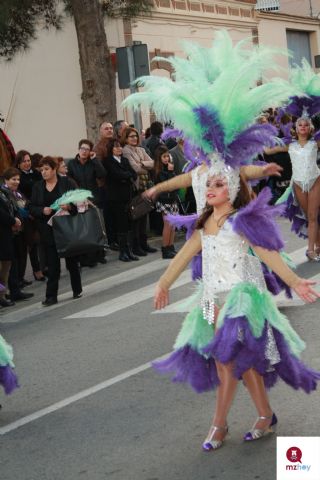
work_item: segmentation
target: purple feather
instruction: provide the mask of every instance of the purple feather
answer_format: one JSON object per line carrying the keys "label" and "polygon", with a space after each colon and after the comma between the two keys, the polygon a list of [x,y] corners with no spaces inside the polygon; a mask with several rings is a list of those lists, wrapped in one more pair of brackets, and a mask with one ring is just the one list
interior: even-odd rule
{"label": "purple feather", "polygon": [[[308,393],[316,389],[317,383],[320,379],[320,373],[306,366],[296,357],[292,354],[282,334],[274,328],[272,328],[273,334],[280,357],[280,361],[272,366],[274,370],[270,372],[270,365],[269,360],[265,358],[266,349],[268,338],[267,324],[266,323],[262,335],[257,338],[253,335],[246,317],[239,317],[231,318],[226,315],[223,326],[219,329],[214,338],[204,349],[204,353],[224,364],[233,362],[234,368],[234,376],[239,379],[248,369],[253,368],[264,378],[264,382],[267,388],[272,387],[276,382],[280,378],[295,389],[301,389]],[[240,339],[239,338],[239,332],[241,332]]]}
{"label": "purple feather", "polygon": [[192,275],[192,279],[193,281],[198,280],[202,278],[202,252],[200,252],[192,258],[191,265]]}
{"label": "purple feather", "polygon": [[184,154],[186,159],[190,162],[185,169],[185,172],[191,171],[191,170],[205,162],[208,166],[210,165],[210,161],[208,157],[203,150],[199,148],[194,146],[189,140],[185,139],[184,144]]}
{"label": "purple feather", "polygon": [[308,227],[308,223],[303,212],[301,208],[295,199],[292,192],[288,196],[287,202],[283,205],[285,205],[285,210],[283,214],[284,217],[289,219],[291,223],[291,230],[299,237],[305,239],[309,237],[307,231]]}
{"label": "purple feather", "polygon": [[230,143],[224,156],[226,164],[233,168],[239,167],[247,163],[259,154],[263,153],[264,147],[270,146],[271,147],[276,144],[275,138],[278,133],[277,129],[273,126],[269,124],[260,125],[254,124],[244,131],[237,135],[231,143]]}
{"label": "purple feather", "polygon": [[219,119],[218,113],[213,110],[210,110],[206,107],[198,107],[193,110],[199,122],[205,133],[203,135],[203,139],[207,141],[213,149],[218,151],[219,153],[223,153],[225,149],[225,137],[223,128]]}
{"label": "purple feather", "polygon": [[195,228],[195,225],[198,219],[198,215],[195,213],[196,214],[186,215],[174,215],[170,214],[166,215],[166,220],[173,226],[178,229],[185,228],[187,229],[186,239],[188,240],[192,234]]}
{"label": "purple feather", "polygon": [[305,110],[310,117],[319,114],[320,110],[320,96],[310,95],[312,96],[307,96],[301,97],[295,96],[290,98],[290,103],[285,107],[284,112],[296,117],[301,117]]}
{"label": "purple feather", "polygon": [[317,130],[314,134],[313,138],[315,141],[319,141],[320,139],[320,130]]}
{"label": "purple feather", "polygon": [[200,393],[214,389],[219,383],[215,363],[213,359],[208,359],[196,351],[191,346],[187,345],[182,348],[175,351],[167,358],[164,360],[153,362],[153,367],[160,373],[174,373],[173,382],[187,383],[198,393]]}
{"label": "purple feather", "polygon": [[277,274],[271,271],[269,271],[268,267],[263,263],[261,263],[264,277],[267,287],[267,288],[272,295],[278,295],[283,289],[285,292],[285,296],[286,294],[287,298],[292,298],[292,293],[290,287],[286,284],[283,281]]}
{"label": "purple feather", "polygon": [[6,394],[10,394],[19,386],[18,383],[17,377],[13,370],[10,366],[1,366],[0,369],[0,383],[3,387]]}
{"label": "purple feather", "polygon": [[178,137],[183,138],[184,136],[182,131],[178,129],[170,128],[166,128],[162,134],[161,137],[162,140],[165,141],[169,139],[170,138],[174,138]]}
{"label": "purple feather", "polygon": [[234,231],[248,239],[250,243],[271,250],[279,250],[284,247],[284,243],[282,239],[280,229],[275,221],[274,217],[279,216],[283,213],[285,207],[284,205],[272,206],[268,204],[272,197],[271,190],[266,186],[254,200],[253,200],[246,206],[240,209],[236,216],[232,221]]}

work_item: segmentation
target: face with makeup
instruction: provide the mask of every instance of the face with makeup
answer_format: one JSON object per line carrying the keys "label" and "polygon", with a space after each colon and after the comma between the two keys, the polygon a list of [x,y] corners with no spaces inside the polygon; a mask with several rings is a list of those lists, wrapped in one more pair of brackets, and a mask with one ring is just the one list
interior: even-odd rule
{"label": "face with makeup", "polygon": [[228,183],[226,178],[221,176],[213,176],[208,178],[206,184],[207,189],[206,190],[206,200],[207,204],[214,207],[218,207],[223,205],[230,204]]}

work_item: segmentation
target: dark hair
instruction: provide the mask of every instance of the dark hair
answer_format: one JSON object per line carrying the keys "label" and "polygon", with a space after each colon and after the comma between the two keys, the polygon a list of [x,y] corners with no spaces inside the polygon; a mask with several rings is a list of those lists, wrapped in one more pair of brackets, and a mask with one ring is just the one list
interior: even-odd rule
{"label": "dark hair", "polygon": [[[240,189],[233,203],[234,210],[237,210],[249,204],[252,198],[250,191],[246,182],[240,173]],[[202,229],[213,211],[213,206],[206,205],[204,209],[196,224],[196,229]],[[232,213],[226,215],[228,218]]]}
{"label": "dark hair", "polygon": [[39,164],[41,160],[43,157],[43,155],[39,153],[35,153],[31,155],[31,158],[32,168],[39,168]]}
{"label": "dark hair", "polygon": [[42,167],[45,165],[47,165],[51,168],[55,170],[57,169],[58,165],[58,164],[53,157],[49,156],[46,156],[42,158],[39,163],[39,166]]}
{"label": "dark hair", "polygon": [[122,124],[125,120],[118,120],[113,124],[113,128],[116,135],[118,135],[118,133],[120,129]]}
{"label": "dark hair", "polygon": [[93,148],[93,144],[90,140],[86,139],[81,139],[78,144],[78,145],[79,150],[80,148],[83,144],[89,145],[87,146],[90,146],[90,150],[94,149]]}
{"label": "dark hair", "polygon": [[121,139],[120,137],[120,142],[122,146],[126,145],[127,143],[128,136],[133,132],[137,134],[138,138],[138,143],[139,145],[140,138],[139,133],[135,128],[131,127],[127,127],[122,134]]}
{"label": "dark hair", "polygon": [[18,168],[23,161],[25,156],[28,154],[31,160],[31,156],[29,152],[25,150],[21,150],[16,153],[15,162],[15,164]]}
{"label": "dark hair", "polygon": [[149,138],[151,134],[150,127],[148,127],[147,129],[146,127],[145,134],[145,139]]}
{"label": "dark hair", "polygon": [[154,153],[154,170],[155,178],[157,178],[160,173],[163,169],[163,165],[161,159],[162,155],[169,152],[169,150],[165,145],[161,145],[157,147]]}
{"label": "dark hair", "polygon": [[18,175],[20,178],[21,174],[21,171],[18,169],[14,167],[11,167],[4,171],[3,176],[4,179],[7,180],[11,179],[13,177]]}
{"label": "dark hair", "polygon": [[108,157],[112,156],[113,152],[113,148],[116,146],[118,146],[122,147],[122,146],[118,138],[113,138],[108,141],[106,150],[107,154],[107,158]]}
{"label": "dark hair", "polygon": [[162,134],[163,132],[163,126],[161,122],[157,121],[151,123],[150,128],[151,135],[157,135],[157,136]]}

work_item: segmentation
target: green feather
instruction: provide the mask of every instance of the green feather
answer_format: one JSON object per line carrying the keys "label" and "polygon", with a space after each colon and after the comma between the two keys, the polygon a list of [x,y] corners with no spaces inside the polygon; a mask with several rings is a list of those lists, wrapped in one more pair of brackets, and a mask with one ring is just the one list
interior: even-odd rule
{"label": "green feather", "polygon": [[80,203],[88,199],[93,197],[91,191],[83,189],[74,189],[76,190],[71,190],[67,192],[60,197],[49,207],[53,209],[53,210],[57,210],[59,209],[61,205],[73,203]]}
{"label": "green feather", "polygon": [[292,353],[298,357],[306,345],[291,326],[288,320],[278,309],[273,299],[268,291],[260,292],[257,287],[251,284],[243,282],[235,286],[228,295],[225,303],[218,316],[217,324],[217,328],[221,328],[225,320],[226,316],[233,318],[245,316],[248,320],[252,334],[256,337],[261,337],[266,320],[276,329],[282,333]]}
{"label": "green feather", "polygon": [[0,335],[0,366],[5,366],[10,365],[8,366],[14,367],[13,358],[13,351],[11,346],[6,342],[4,338]]}
{"label": "green feather", "polygon": [[190,311],[190,312],[186,317],[174,345],[174,350],[182,348],[186,345],[190,345],[194,349],[200,353],[203,348],[211,341],[214,335],[214,331],[213,326],[208,324],[208,322],[204,319],[201,307],[197,306]]}
{"label": "green feather", "polygon": [[187,58],[170,57],[162,60],[170,63],[174,71],[173,76],[175,80],[152,75],[139,78],[135,83],[138,87],[143,87],[143,91],[131,95],[123,102],[122,106],[137,109],[141,107],[153,110],[161,121],[167,122],[171,121],[175,127],[183,131],[185,137],[208,153],[212,152],[212,147],[203,138],[205,132],[197,122],[193,109],[202,106],[217,112],[226,136],[226,144],[230,143],[236,135],[253,123],[261,111],[271,106],[277,106],[287,101],[289,97],[301,93],[299,89],[285,80],[275,78],[257,87],[257,83],[265,79],[265,73],[271,70],[280,70],[275,61],[275,55],[284,52],[267,47],[248,48],[249,41],[245,40],[233,45],[231,37],[226,31],[221,31],[216,34],[215,40],[209,49],[189,42],[183,42],[183,48]]}

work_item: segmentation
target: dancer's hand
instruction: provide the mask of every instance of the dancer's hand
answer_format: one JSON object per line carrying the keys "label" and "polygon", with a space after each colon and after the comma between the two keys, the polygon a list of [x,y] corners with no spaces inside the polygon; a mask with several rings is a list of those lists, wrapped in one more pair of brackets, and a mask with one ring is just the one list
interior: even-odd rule
{"label": "dancer's hand", "polygon": [[279,165],[276,163],[269,163],[269,164],[263,167],[263,172],[265,176],[276,176],[280,177],[283,170],[283,168]]}
{"label": "dancer's hand", "polygon": [[151,187],[142,193],[142,196],[149,199],[150,200],[155,200],[156,196],[157,196],[157,192],[156,187]]}
{"label": "dancer's hand", "polygon": [[298,296],[305,302],[307,303],[311,303],[315,302],[319,297],[320,299],[320,293],[317,292],[311,287],[317,283],[314,281],[301,278],[297,284],[293,287],[293,289]]}
{"label": "dancer's hand", "polygon": [[162,309],[162,308],[166,307],[169,303],[169,291],[157,285],[156,288],[154,298],[154,306],[156,310]]}

